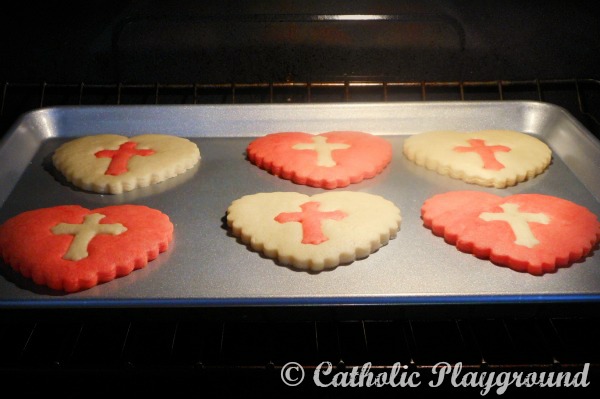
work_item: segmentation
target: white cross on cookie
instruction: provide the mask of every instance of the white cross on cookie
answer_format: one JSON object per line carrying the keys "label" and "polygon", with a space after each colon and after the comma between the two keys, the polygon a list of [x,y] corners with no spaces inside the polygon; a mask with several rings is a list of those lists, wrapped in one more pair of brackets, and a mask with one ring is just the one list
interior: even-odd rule
{"label": "white cross on cookie", "polygon": [[350,144],[336,143],[327,143],[327,138],[323,136],[314,136],[312,139],[313,143],[300,143],[296,144],[291,148],[298,150],[313,150],[317,152],[317,165],[319,166],[330,167],[338,165],[332,158],[332,151],[339,149],[346,149],[350,148]]}
{"label": "white cross on cookie", "polygon": [[55,226],[51,229],[52,233],[57,235],[66,234],[73,235],[74,239],[62,259],[77,261],[88,257],[88,246],[91,241],[96,235],[101,234],[119,235],[127,231],[126,227],[119,223],[111,224],[102,224],[98,223],[106,216],[98,213],[95,213],[84,216],[84,221],[80,224],[61,223]]}
{"label": "white cross on cookie", "polygon": [[502,213],[483,212],[478,216],[485,221],[504,221],[508,223],[516,237],[515,244],[531,248],[540,243],[539,242],[531,230],[529,223],[550,224],[550,219],[546,214],[540,213],[532,213],[518,212],[519,205],[517,204],[506,203],[499,206],[505,211]]}

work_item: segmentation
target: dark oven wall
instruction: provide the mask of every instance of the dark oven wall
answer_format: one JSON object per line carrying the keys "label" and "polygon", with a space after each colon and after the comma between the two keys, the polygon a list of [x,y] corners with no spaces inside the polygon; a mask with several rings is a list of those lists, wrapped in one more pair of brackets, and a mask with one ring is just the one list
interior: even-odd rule
{"label": "dark oven wall", "polygon": [[597,135],[598,61],[600,49],[599,16],[594,2],[530,1],[487,2],[473,1],[303,1],[222,1],[218,2],[102,1],[34,4],[25,0],[0,17],[3,40],[0,44],[1,128],[4,133],[20,113],[37,107],[68,104],[99,104],[361,101],[532,99],[557,103],[574,113]]}
{"label": "dark oven wall", "polygon": [[[546,101],[564,107],[598,138],[600,135],[600,15],[595,1],[271,1],[109,1],[19,3],[0,15],[0,134],[4,134],[22,113],[39,108],[62,105],[290,103],[506,100]],[[331,361],[336,372],[369,362],[386,371],[396,362],[426,374],[436,362],[463,363],[466,370],[481,373],[491,371],[533,371],[578,372],[589,362],[591,383],[600,383],[597,306],[587,303],[529,307],[495,306],[493,310],[476,306],[460,310],[441,307],[401,309],[366,308],[357,314],[345,308],[290,309],[66,309],[50,311],[35,309],[4,309],[0,310],[0,376],[26,384],[33,375],[54,391],[66,385],[81,393],[100,376],[124,383],[134,392],[151,392],[165,381],[205,391],[212,386],[229,393],[251,389],[295,395],[314,391],[310,380],[294,390],[281,383],[281,367],[291,360],[302,364],[309,374],[324,359]],[[390,393],[404,395],[424,391],[407,389]],[[479,394],[479,390],[464,388],[462,392]],[[110,392],[110,387],[97,387],[100,393]],[[316,390],[333,395],[339,390]],[[460,392],[447,384],[448,392]]]}
{"label": "dark oven wall", "polygon": [[510,1],[496,2],[431,0],[427,1],[302,1],[223,1],[219,2],[95,1],[64,5],[54,2],[33,5],[26,1],[15,5],[15,10],[2,16],[2,62],[0,75],[5,81],[20,82],[187,83],[274,82],[290,80],[313,81],[356,79],[418,81],[464,81],[561,78],[592,78],[598,75],[598,64],[600,27],[595,3],[591,1]]}
{"label": "dark oven wall", "polygon": [[21,112],[37,107],[62,104],[275,102],[509,99],[539,99],[563,105],[596,132],[598,57],[600,50],[600,17],[593,2],[529,1],[486,2],[474,1],[303,1],[213,1],[209,2],[109,1],[31,4],[25,0],[2,16],[0,79],[2,99],[1,131],[5,131]]}

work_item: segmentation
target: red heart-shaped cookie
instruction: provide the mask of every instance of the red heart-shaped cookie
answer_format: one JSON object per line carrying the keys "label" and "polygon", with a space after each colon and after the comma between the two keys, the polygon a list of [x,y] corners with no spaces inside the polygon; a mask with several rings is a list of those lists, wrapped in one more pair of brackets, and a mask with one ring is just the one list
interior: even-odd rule
{"label": "red heart-shaped cookie", "polygon": [[375,176],[383,170],[392,159],[392,148],[390,143],[382,138],[368,133],[349,131],[335,131],[317,135],[300,132],[289,132],[273,133],[257,139],[250,143],[247,148],[248,159],[257,166],[268,171],[274,175],[304,185],[329,189],[347,186]]}
{"label": "red heart-shaped cookie", "polygon": [[145,206],[131,205],[119,205],[91,210],[75,205],[68,205],[40,209],[24,212],[6,221],[0,228],[0,253],[5,262],[18,272],[40,285],[46,285],[53,289],[74,292],[90,288],[98,284],[127,275],[136,269],[140,269],[167,249],[173,234],[173,226],[168,216],[157,210]]}
{"label": "red heart-shaped cookie", "polygon": [[483,192],[469,191],[456,191],[433,196],[425,201],[421,210],[424,225],[460,250],[505,266],[518,271],[524,271],[537,275],[554,271],[559,267],[565,267],[586,256],[600,239],[600,225],[596,216],[586,208],[567,200],[552,196],[537,194],[521,194],[503,197]]}

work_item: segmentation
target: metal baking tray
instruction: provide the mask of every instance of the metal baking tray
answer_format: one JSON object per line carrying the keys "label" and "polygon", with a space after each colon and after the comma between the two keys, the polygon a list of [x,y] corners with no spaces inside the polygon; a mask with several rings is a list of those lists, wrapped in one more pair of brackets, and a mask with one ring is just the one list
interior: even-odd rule
{"label": "metal baking tray", "polygon": [[[537,303],[544,302],[600,301],[600,259],[597,249],[584,260],[542,277],[519,273],[459,251],[423,227],[419,209],[426,198],[438,193],[455,190],[481,190],[504,196],[517,193],[542,193],[569,199],[600,215],[600,142],[563,108],[542,102],[505,101],[501,102],[460,102],[210,105],[79,106],[46,108],[27,113],[18,120],[0,143],[0,223],[25,210],[75,203],[90,208],[127,203],[147,205],[169,214],[176,228],[172,247],[142,270],[82,292],[67,294],[37,286],[0,262],[0,308],[23,307],[48,308],[61,307],[197,306],[395,304]],[[390,199],[401,209],[403,220],[397,237],[367,258],[320,273],[309,273],[282,266],[239,243],[227,230],[225,220],[227,206],[240,196],[261,192],[294,191],[312,195],[325,191],[282,180],[251,164],[245,157],[245,147],[256,137],[279,131],[325,132],[335,130],[358,130],[384,136],[393,145],[393,159],[387,168],[377,177],[338,190],[366,191]],[[157,133],[187,137],[199,145],[202,157],[198,167],[164,183],[119,195],[103,195],[81,191],[67,183],[51,166],[51,155],[59,145],[78,136],[104,133],[130,135]],[[468,131],[484,129],[512,129],[537,136],[553,149],[553,162],[541,176],[506,189],[480,187],[431,172],[408,161],[402,153],[403,140],[410,135],[437,129]]]}

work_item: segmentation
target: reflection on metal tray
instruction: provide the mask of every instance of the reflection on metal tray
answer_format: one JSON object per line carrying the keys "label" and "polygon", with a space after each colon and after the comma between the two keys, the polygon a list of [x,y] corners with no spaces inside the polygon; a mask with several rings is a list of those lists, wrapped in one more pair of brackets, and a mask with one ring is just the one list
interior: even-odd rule
{"label": "reflection on metal tray", "polygon": [[[423,227],[419,209],[424,200],[435,194],[455,190],[479,190],[504,195],[519,193],[541,193],[566,198],[600,214],[600,142],[563,108],[539,102],[508,101],[504,102],[449,102],[387,103],[176,106],[172,105],[103,107],[88,106],[46,108],[26,114],[17,121],[0,146],[0,223],[25,210],[73,203],[92,208],[123,203],[144,204],[169,214],[176,228],[172,248],[140,271],[82,292],[65,294],[40,287],[12,271],[6,264],[0,264],[0,306],[5,307],[123,306],[188,306],[354,304],[402,304],[526,302],[549,301],[600,301],[600,259],[596,251],[582,261],[541,277],[519,273],[459,251]],[[246,194],[289,190],[313,195],[324,190],[294,184],[259,169],[245,159],[245,147],[255,137],[278,131],[326,132],[334,130],[359,130],[383,136],[394,146],[392,163],[377,177],[342,189],[375,193],[392,201],[401,209],[403,220],[397,237],[367,258],[316,275],[281,266],[240,244],[227,230],[223,221],[229,203]],[[81,191],[65,182],[52,166],[49,157],[60,144],[75,137],[102,133],[129,135],[157,133],[188,137],[199,145],[203,158],[196,169],[160,184],[119,195],[103,195]],[[480,187],[433,173],[408,161],[402,154],[403,139],[409,135],[439,129],[466,131],[485,129],[513,129],[537,136],[553,149],[553,161],[548,170],[538,177],[506,189]]]}

